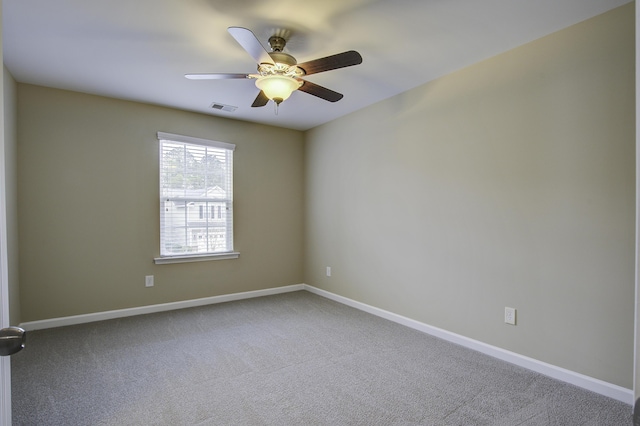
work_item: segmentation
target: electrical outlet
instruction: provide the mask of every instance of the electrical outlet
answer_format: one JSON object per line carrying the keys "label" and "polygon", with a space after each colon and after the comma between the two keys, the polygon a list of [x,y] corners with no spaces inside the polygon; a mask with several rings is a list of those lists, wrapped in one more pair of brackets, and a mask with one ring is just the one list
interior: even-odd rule
{"label": "electrical outlet", "polygon": [[154,285],[154,276],[152,275],[147,275],[149,276],[145,276],[145,287],[153,287]]}
{"label": "electrical outlet", "polygon": [[326,268],[326,275],[327,277],[331,277],[331,268],[332,267],[328,266]]}
{"label": "electrical outlet", "polygon": [[515,325],[516,325],[516,310],[515,308],[505,307],[504,316],[504,322],[508,324]]}

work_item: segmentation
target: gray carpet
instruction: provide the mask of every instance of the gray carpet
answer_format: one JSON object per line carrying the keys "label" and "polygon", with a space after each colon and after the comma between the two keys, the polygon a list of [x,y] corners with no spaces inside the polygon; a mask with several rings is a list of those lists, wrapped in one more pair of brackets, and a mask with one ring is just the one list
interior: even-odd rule
{"label": "gray carpet", "polygon": [[528,425],[631,425],[631,406],[549,378],[303,291],[242,301],[59,328],[29,332],[27,348],[12,358],[13,425]]}

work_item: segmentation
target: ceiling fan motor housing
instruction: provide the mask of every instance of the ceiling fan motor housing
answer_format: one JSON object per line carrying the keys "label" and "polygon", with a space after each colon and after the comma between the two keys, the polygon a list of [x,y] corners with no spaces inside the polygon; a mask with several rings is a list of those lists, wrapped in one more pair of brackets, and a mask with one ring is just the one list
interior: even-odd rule
{"label": "ceiling fan motor housing", "polygon": [[276,64],[284,64],[288,66],[292,66],[297,65],[297,60],[292,56],[286,53],[282,52],[269,52],[269,54],[273,60]]}
{"label": "ceiling fan motor housing", "polygon": [[[269,38],[269,45],[271,46],[272,52],[268,52],[271,58],[275,64],[276,68],[285,69],[295,67],[297,64],[297,60],[291,55],[287,53],[283,52],[283,50],[286,44],[286,40],[282,37],[275,35]],[[287,72],[293,72],[300,75],[302,74],[296,69],[291,69]]]}

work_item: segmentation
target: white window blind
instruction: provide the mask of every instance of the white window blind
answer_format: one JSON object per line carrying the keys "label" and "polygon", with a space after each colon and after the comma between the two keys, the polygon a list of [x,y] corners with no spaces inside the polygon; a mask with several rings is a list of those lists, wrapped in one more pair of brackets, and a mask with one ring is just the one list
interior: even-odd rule
{"label": "white window blind", "polygon": [[233,153],[236,145],[216,141],[158,132],[158,138],[160,145],[160,257],[182,257],[229,253],[233,252]]}

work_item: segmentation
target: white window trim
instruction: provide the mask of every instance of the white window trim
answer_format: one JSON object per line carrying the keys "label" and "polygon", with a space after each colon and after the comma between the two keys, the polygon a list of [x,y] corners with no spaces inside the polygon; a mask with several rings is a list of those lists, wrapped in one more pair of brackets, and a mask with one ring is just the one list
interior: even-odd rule
{"label": "white window trim", "polygon": [[170,256],[154,258],[154,264],[168,264],[179,263],[196,262],[205,261],[220,260],[235,259],[239,257],[241,253],[233,251],[235,252],[227,252],[198,255],[174,256]]}
{"label": "white window trim", "polygon": [[[218,260],[237,259],[241,254],[236,251],[226,252],[188,255],[163,256],[154,258],[154,264],[169,264],[195,262]],[[234,151],[236,145],[227,143],[194,137],[163,132],[157,132],[157,140],[168,140],[187,143],[197,144],[226,149]]]}

